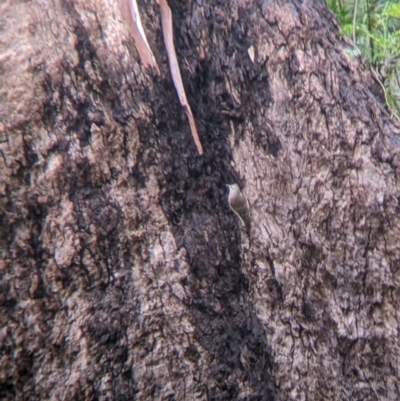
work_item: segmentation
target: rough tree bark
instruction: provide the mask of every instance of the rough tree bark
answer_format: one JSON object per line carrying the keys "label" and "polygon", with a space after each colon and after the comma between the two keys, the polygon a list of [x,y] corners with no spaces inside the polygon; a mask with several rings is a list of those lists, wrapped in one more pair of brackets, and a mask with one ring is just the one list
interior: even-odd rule
{"label": "rough tree bark", "polygon": [[[116,0],[10,0],[1,4],[1,55],[0,162],[1,166],[0,399],[13,400],[397,400],[400,394],[399,323],[400,238],[399,127],[390,120],[382,92],[362,60],[352,58],[340,40],[335,20],[321,0],[169,1],[174,21],[175,45],[187,93],[205,153],[199,157],[169,74],[157,1],[139,2],[143,24],[161,74],[144,70]],[[249,240],[228,205],[225,183],[239,182],[252,204],[252,232]]]}

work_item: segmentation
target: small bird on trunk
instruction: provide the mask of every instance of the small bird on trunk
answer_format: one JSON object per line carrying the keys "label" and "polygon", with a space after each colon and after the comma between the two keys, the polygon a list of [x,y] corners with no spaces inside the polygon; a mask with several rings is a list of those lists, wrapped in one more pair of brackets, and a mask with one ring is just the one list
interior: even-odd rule
{"label": "small bird on trunk", "polygon": [[250,230],[250,210],[248,201],[245,195],[241,191],[237,183],[233,184],[227,184],[229,191],[228,201],[230,206],[234,213],[238,216],[242,223],[246,228],[247,232],[249,236]]}

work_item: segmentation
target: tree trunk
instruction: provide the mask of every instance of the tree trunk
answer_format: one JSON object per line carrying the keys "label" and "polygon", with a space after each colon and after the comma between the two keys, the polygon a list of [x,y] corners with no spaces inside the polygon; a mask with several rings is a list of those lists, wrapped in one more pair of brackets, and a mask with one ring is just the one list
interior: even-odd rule
{"label": "tree trunk", "polygon": [[[339,39],[336,21],[322,1],[168,1],[172,11],[175,47],[188,99],[194,116],[205,155],[198,155],[186,116],[179,103],[169,70],[157,2],[140,2],[139,8],[147,38],[161,73],[143,66],[117,0],[11,0],[1,5],[0,210],[0,399],[14,400],[398,400],[400,391],[399,289],[400,277],[400,130],[387,113],[381,88],[361,59],[352,57],[348,46]],[[251,204],[251,231],[249,237],[228,205],[226,183],[239,183]]]}

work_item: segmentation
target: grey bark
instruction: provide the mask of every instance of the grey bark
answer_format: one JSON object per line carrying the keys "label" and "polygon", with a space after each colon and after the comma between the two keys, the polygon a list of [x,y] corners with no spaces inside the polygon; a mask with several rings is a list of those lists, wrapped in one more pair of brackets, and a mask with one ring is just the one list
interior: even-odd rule
{"label": "grey bark", "polygon": [[[139,6],[146,33],[162,75],[144,69],[115,0],[11,0],[1,4],[0,212],[0,399],[14,400],[398,400],[400,381],[399,315],[400,243],[399,129],[385,108],[383,94],[362,60],[350,56],[340,39],[334,18],[321,1],[169,1],[174,21],[175,44],[188,99],[193,111],[205,154],[198,156],[168,71],[157,2],[141,2]],[[239,182],[250,202],[252,226],[250,242],[228,203],[225,183]],[[254,63],[248,54],[254,48]]]}

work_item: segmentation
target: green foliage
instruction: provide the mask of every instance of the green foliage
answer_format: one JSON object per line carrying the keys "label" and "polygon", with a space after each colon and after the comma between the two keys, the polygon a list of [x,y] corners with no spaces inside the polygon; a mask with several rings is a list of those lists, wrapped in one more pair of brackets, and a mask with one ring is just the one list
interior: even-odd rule
{"label": "green foliage", "polygon": [[343,34],[351,39],[370,65],[376,72],[381,81],[386,92],[386,97],[389,107],[395,115],[400,115],[400,18],[400,0],[327,0],[327,4],[337,16]]}

